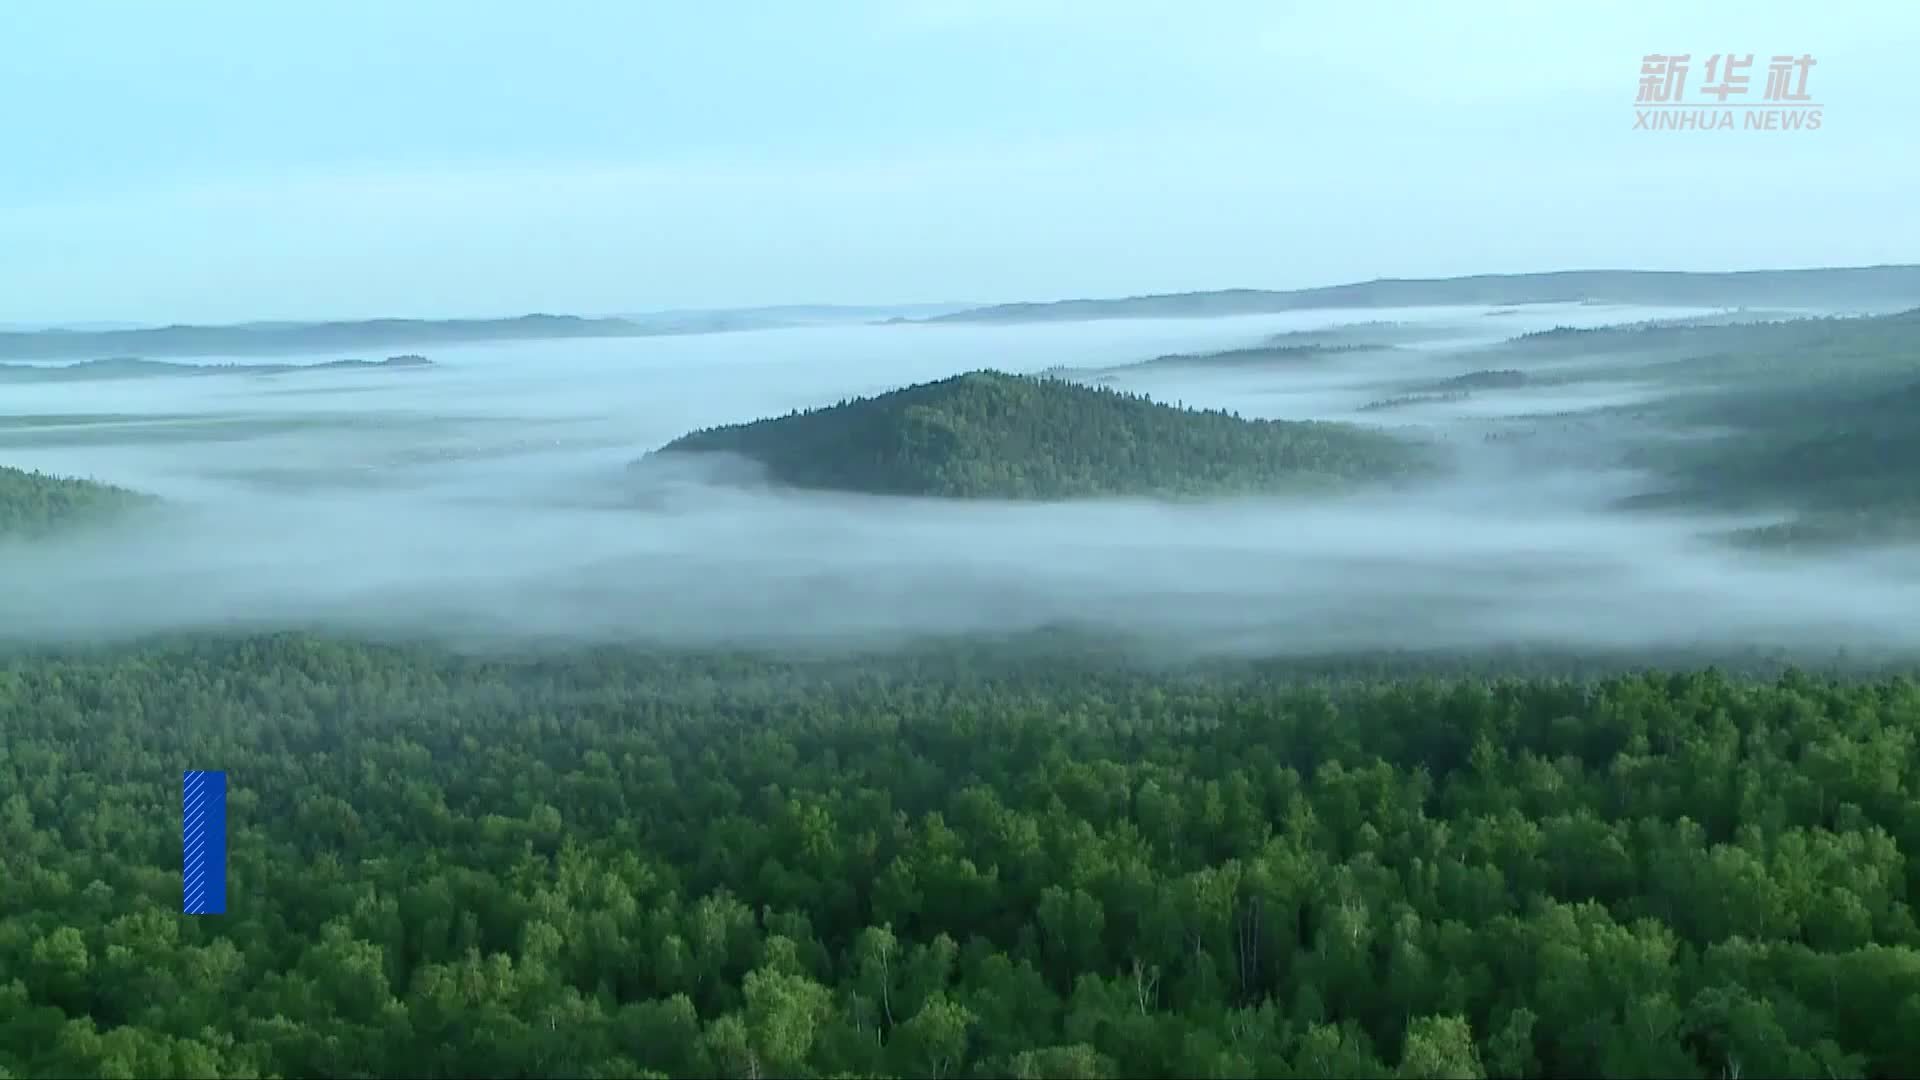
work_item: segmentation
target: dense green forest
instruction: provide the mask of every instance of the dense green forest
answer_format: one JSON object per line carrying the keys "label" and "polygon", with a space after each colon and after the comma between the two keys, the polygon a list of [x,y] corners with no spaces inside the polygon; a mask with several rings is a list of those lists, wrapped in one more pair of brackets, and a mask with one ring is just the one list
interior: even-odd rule
{"label": "dense green forest", "polygon": [[[1715,673],[1313,682],[1253,665],[1171,670],[1057,656],[1000,661],[959,650],[852,661],[594,651],[510,661],[290,636],[12,657],[0,671],[0,1076],[1379,1076],[1892,1077],[1920,1067],[1920,862],[1920,687],[1900,676],[1855,684],[1791,673],[1764,682]],[[179,915],[179,777],[194,768],[227,769],[231,787],[229,915]]]}
{"label": "dense green forest", "polygon": [[1344,424],[1246,420],[1226,412],[1177,408],[1135,395],[1053,379],[977,372],[814,410],[692,433],[665,445],[659,455],[729,452],[759,462],[777,482],[795,486],[883,494],[1048,499],[1103,495],[1193,495],[1304,490],[1405,476],[1423,464],[1417,448],[1382,433]]}
{"label": "dense green forest", "polygon": [[102,523],[153,500],[149,497],[118,487],[87,480],[62,477],[0,466],[0,539],[42,538],[68,529]]}

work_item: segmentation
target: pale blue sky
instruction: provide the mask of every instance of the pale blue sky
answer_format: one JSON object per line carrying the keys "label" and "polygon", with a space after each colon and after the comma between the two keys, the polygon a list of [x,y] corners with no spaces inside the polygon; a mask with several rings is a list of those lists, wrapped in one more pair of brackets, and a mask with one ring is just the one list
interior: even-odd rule
{"label": "pale blue sky", "polygon": [[[827,3],[349,0],[309,4],[198,0],[9,0],[0,6],[0,322],[480,315],[780,303],[1030,299],[1572,267],[1725,268],[1920,261],[1920,138],[1915,135],[1920,4],[1727,2],[1071,3],[1037,1]],[[1817,57],[1809,88],[1826,107],[1820,132],[1634,132],[1632,100],[1644,52],[1755,53],[1794,52]]]}

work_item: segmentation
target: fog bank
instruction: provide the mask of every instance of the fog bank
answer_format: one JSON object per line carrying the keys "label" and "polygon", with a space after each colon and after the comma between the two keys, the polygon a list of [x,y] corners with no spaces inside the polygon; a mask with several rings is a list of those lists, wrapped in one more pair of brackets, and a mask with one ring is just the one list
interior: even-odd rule
{"label": "fog bank", "polygon": [[[1903,647],[1920,643],[1920,565],[1910,552],[1857,553],[1821,560],[1735,554],[1706,534],[1751,522],[1618,513],[1607,506],[1646,482],[1609,459],[1605,424],[1554,456],[1487,443],[1482,436],[1504,418],[1598,407],[1656,392],[1629,382],[1477,394],[1467,402],[1366,418],[1452,450],[1455,474],[1423,490],[1311,500],[1113,501],[1044,505],[881,499],[684,484],[667,499],[636,497],[625,463],[690,428],[775,414],[981,367],[1033,372],[1060,365],[1104,368],[1121,387],[1258,416],[1347,417],[1398,379],[1450,377],[1472,369],[1471,345],[1557,324],[1632,321],[1667,312],[1581,306],[1490,316],[1479,310],[1293,314],[1242,319],[991,327],[826,327],[694,338],[528,344],[440,350],[431,373],[359,372],[21,387],[0,409],[0,463],[109,480],[167,496],[168,508],[139,528],[0,552],[0,635],[17,640],[86,640],[222,627],[325,626],[477,643],[543,640],[890,645],[922,635],[1086,623],[1209,650],[1309,653],[1371,648],[1708,646]],[[1257,344],[1268,335],[1364,317],[1433,326],[1432,343],[1293,368],[1127,372],[1125,365],[1160,355]]]}

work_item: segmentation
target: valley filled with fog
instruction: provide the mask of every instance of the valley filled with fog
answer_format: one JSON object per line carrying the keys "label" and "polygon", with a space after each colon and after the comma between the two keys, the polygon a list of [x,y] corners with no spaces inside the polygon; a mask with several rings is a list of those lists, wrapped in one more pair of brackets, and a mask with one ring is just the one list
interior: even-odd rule
{"label": "valley filled with fog", "polygon": [[[161,496],[164,508],[137,526],[6,550],[0,565],[0,632],[19,640],[76,640],[219,628],[322,628],[428,636],[473,645],[567,640],[884,646],[931,634],[1088,624],[1198,651],[1309,652],[1494,646],[1898,648],[1919,639],[1920,577],[1907,548],[1794,557],[1734,551],[1717,535],[1765,519],[1615,508],[1651,485],[1627,455],[1650,438],[1705,439],[1711,432],[1655,429],[1634,409],[1676,392],[1641,359],[1578,351],[1502,360],[1502,341],[1551,328],[1723,316],[1709,309],[1547,305],[1301,312],[1228,318],[995,324],[834,325],[697,335],[465,345],[427,349],[432,367],[0,384],[0,463],[104,481]],[[1315,498],[1025,503],[912,499],[690,486],[662,498],[636,494],[627,464],[689,430],[811,408],[980,368],[1050,374],[1255,418],[1342,420],[1378,426],[1434,447],[1449,464],[1443,476],[1404,489]],[[1458,394],[1428,392],[1450,379],[1494,368],[1524,371],[1526,384]],[[1231,363],[1207,353],[1279,345],[1279,355]],[[1351,349],[1287,356],[1291,340]]]}

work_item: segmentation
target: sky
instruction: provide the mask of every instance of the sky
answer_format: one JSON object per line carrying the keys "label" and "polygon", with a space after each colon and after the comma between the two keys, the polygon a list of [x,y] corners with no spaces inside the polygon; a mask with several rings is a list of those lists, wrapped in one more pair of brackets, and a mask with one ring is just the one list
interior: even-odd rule
{"label": "sky", "polygon": [[[216,0],[12,0],[0,6],[0,324],[602,313],[792,303],[993,302],[1568,268],[1726,269],[1920,262],[1918,79],[1909,74],[1920,14],[1913,3],[1611,2],[1059,2],[1055,0],[691,3],[632,0],[350,0],[298,5]],[[1707,55],[1754,53],[1752,100],[1773,53],[1814,56],[1807,89],[1823,107],[1819,131],[1634,131],[1642,56],[1689,52],[1697,81]]]}

